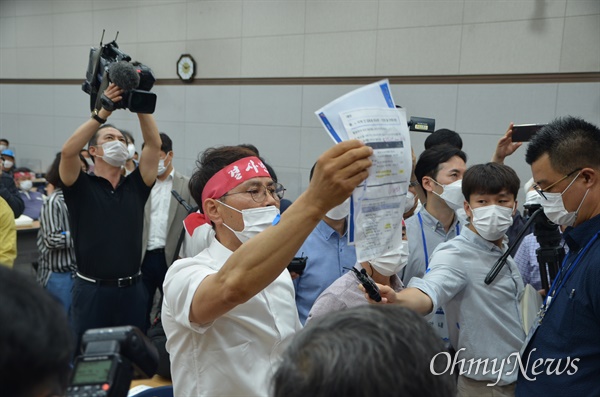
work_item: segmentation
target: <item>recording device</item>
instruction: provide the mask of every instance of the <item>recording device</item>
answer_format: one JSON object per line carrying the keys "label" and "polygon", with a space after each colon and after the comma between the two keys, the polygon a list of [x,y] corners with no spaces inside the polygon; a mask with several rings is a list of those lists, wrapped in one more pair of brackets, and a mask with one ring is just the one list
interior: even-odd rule
{"label": "recording device", "polygon": [[526,142],[530,140],[538,131],[547,124],[522,124],[520,125],[513,125],[512,132],[512,142]]}
{"label": "recording device", "polygon": [[365,269],[361,269],[359,272],[355,267],[351,268],[344,268],[344,269],[352,271],[357,279],[365,289],[365,290],[371,299],[379,303],[382,299],[380,294],[379,289],[376,284],[368,274],[367,274]]}
{"label": "recording device", "polygon": [[[435,119],[430,118],[418,117],[411,117],[407,123],[410,131],[416,131],[420,132],[433,133],[435,130]],[[403,107],[396,104],[396,108],[400,109]]]}
{"label": "recording device", "polygon": [[536,251],[541,279],[543,289],[547,291],[555,278],[565,255],[564,248],[560,245],[561,237],[560,231],[558,226],[550,221],[544,213],[541,205],[537,204],[526,205],[526,207],[532,214],[521,230],[512,246],[499,258],[485,278],[485,284],[488,285],[495,279],[505,264],[508,256],[512,254],[523,238],[532,223],[534,224],[534,234],[538,243],[540,246]]}
{"label": "recording device", "polygon": [[158,364],[158,353],[155,346],[149,340],[136,326],[124,326],[120,327],[92,329],[85,332],[82,339],[82,345],[85,350],[84,354],[76,358],[70,384],[67,390],[66,397],[73,397],[86,396],[91,397],[126,397],[133,377],[148,378],[154,375]]}
{"label": "recording device", "polygon": [[[117,37],[110,43],[103,45],[102,41],[104,36],[104,31],[98,48],[94,47],[90,50],[86,79],[82,85],[82,90],[90,95],[90,110],[99,109],[103,107],[111,111],[117,109],[126,108],[135,113],[153,113],[156,105],[156,94],[149,92],[155,82],[154,74],[149,67],[136,61],[131,61],[131,57],[120,50],[116,42]],[[110,82],[112,82],[123,89],[122,101],[115,103],[102,94]]]}
{"label": "recording device", "polygon": [[307,261],[308,257],[294,257],[290,263],[287,267],[287,268],[290,272],[294,272],[300,275],[302,274],[306,266]]}
{"label": "recording device", "polygon": [[[171,193],[178,202],[181,205],[187,210],[188,215],[198,210],[198,207],[192,207],[179,195],[177,191],[173,189]],[[185,236],[185,227],[182,228],[171,263],[175,262],[178,259],[180,250]]]}
{"label": "recording device", "polygon": [[178,193],[176,190],[172,190],[171,193],[178,202],[185,208],[188,213],[189,214],[195,211],[195,209],[190,206]]}

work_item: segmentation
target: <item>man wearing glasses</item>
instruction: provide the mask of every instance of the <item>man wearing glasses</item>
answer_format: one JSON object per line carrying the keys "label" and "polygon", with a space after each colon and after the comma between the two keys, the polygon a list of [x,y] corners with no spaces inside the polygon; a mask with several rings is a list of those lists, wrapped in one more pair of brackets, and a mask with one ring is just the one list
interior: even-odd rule
{"label": "man wearing glasses", "polygon": [[528,335],[521,358],[526,371],[519,374],[516,396],[551,395],[573,395],[600,396],[600,384],[597,379],[600,368],[600,345],[597,340],[600,333],[600,247],[600,128],[575,117],[558,118],[539,131],[529,144],[526,155],[526,162],[531,165],[536,190],[541,197],[541,204],[547,217],[553,222],[566,228],[563,236],[569,251],[548,293],[537,320]]}
{"label": "man wearing glasses", "polygon": [[190,181],[190,187],[201,192],[201,205],[205,222],[215,229],[215,238],[207,248],[194,257],[177,260],[169,269],[165,278],[162,317],[170,355],[175,396],[203,396],[228,395],[261,396],[268,395],[273,368],[285,346],[286,340],[301,328],[295,304],[292,280],[286,268],[303,242],[327,211],[344,201],[360,183],[366,179],[372,150],[357,141],[347,141],[333,147],[322,155],[317,164],[314,177],[306,191],[280,217],[279,206],[284,188],[273,181],[262,161],[247,149],[235,146],[208,149],[204,152]]}

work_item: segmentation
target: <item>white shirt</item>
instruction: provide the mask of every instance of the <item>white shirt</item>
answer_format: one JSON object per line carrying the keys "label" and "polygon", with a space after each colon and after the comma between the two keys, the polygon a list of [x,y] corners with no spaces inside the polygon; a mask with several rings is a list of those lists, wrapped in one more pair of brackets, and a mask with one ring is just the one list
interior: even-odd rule
{"label": "white shirt", "polygon": [[172,169],[171,173],[162,181],[157,179],[151,191],[150,199],[150,218],[147,250],[151,250],[165,247],[166,243],[166,237],[168,230],[168,218],[172,187],[175,169]]}
{"label": "white shirt", "polygon": [[182,258],[194,257],[209,246],[215,237],[215,232],[211,224],[204,224],[197,227],[190,232],[186,226],[184,220],[184,227],[186,228],[179,255]]}
{"label": "white shirt", "polygon": [[189,315],[192,299],[196,290],[205,277],[218,271],[232,253],[215,239],[210,246],[195,257],[178,260],[168,269],[164,284],[164,297],[162,309],[162,319],[167,338],[166,348],[170,355],[174,392],[175,396],[267,396],[271,379],[277,362],[286,345],[286,340],[301,328],[295,304],[293,283],[286,269],[269,286],[246,302],[234,308],[211,323],[200,325],[189,322]]}

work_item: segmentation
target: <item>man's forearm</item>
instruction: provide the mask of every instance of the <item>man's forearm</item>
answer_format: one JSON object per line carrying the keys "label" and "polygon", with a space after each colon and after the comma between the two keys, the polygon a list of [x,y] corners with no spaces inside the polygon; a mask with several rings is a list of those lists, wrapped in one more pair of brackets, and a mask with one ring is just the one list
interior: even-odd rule
{"label": "man's forearm", "polygon": [[144,148],[149,147],[147,146],[160,150],[161,145],[161,141],[158,128],[154,118],[151,114],[145,114],[139,113],[138,116],[144,142]]}
{"label": "man's forearm", "polygon": [[156,123],[153,116],[150,114],[143,114],[139,113],[138,116],[144,141],[144,145],[139,164],[139,169],[145,184],[151,187],[156,179],[159,159],[159,153],[161,145],[161,141]]}
{"label": "man's forearm", "polygon": [[430,313],[433,309],[433,303],[430,297],[419,289],[410,287],[401,291],[396,294],[396,299],[395,303],[399,305],[410,309],[422,315],[426,315]]}

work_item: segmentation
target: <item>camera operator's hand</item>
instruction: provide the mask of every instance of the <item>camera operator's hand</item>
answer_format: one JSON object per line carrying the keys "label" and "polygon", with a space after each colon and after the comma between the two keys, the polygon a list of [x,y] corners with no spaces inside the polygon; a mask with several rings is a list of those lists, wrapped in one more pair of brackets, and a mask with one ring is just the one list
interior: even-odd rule
{"label": "camera operator's hand", "polygon": [[122,100],[123,90],[119,87],[113,83],[110,83],[104,92],[103,95],[107,100],[113,104],[113,109],[108,109],[103,105],[101,109],[100,109],[98,113],[101,118],[107,119],[110,115],[114,109],[114,105]]}

